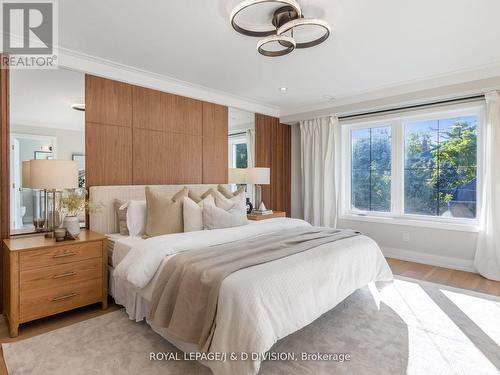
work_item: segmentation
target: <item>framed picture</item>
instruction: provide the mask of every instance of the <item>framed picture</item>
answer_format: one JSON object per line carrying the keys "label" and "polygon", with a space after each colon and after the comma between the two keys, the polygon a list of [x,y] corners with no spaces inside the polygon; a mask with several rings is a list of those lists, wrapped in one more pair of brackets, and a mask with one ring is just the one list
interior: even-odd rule
{"label": "framed picture", "polygon": [[75,153],[73,154],[72,155],[72,160],[76,162],[78,166],[78,184],[80,188],[84,188],[85,186],[85,155],[83,154]]}
{"label": "framed picture", "polygon": [[34,151],[34,159],[37,160],[51,160],[53,159],[53,155],[52,151]]}

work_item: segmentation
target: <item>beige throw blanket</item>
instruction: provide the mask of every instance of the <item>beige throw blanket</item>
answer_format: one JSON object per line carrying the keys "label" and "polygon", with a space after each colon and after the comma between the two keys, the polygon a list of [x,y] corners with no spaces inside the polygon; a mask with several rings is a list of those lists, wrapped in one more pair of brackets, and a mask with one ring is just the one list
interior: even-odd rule
{"label": "beige throw blanket", "polygon": [[295,228],[211,247],[189,250],[175,256],[167,262],[160,274],[153,292],[149,320],[158,326],[167,328],[168,333],[179,340],[199,345],[201,351],[209,351],[210,346],[215,327],[219,290],[224,279],[236,271],[293,255],[324,244],[359,235],[359,233],[351,230],[338,230],[329,228],[308,227],[304,228]]}

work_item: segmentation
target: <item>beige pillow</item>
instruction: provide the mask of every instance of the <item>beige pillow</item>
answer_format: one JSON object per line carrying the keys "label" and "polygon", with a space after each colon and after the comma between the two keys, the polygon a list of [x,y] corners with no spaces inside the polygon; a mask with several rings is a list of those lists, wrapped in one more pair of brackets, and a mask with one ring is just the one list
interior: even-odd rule
{"label": "beige pillow", "polygon": [[209,194],[207,197],[197,203],[189,197],[184,198],[183,205],[184,232],[200,231],[204,229],[203,222],[203,207],[206,205],[211,205],[215,206],[214,198]]}
{"label": "beige pillow", "polygon": [[121,201],[123,200],[116,199],[114,202],[114,208],[116,213],[119,226],[119,233],[122,235],[129,235],[129,232],[127,224],[127,207],[121,207],[125,205],[126,201]]}
{"label": "beige pillow", "polygon": [[188,197],[196,203],[199,203],[203,198],[199,195],[191,190],[189,190]]}
{"label": "beige pillow", "polygon": [[244,194],[240,194],[232,197],[228,199],[223,194],[218,191],[213,189],[210,189],[200,197],[205,198],[209,195],[211,195],[214,197],[216,206],[221,208],[227,211],[235,205],[240,209],[246,212],[246,199]]}
{"label": "beige pillow", "polygon": [[208,204],[203,206],[203,223],[204,229],[209,230],[227,228],[240,226],[248,224],[248,220],[245,212],[240,209],[237,204],[233,205],[230,209],[226,210],[220,207],[213,205]]}
{"label": "beige pillow", "polygon": [[240,187],[234,192],[232,192],[227,189],[222,185],[219,184],[217,187],[217,190],[221,193],[227,198],[229,199],[236,196],[240,194],[245,194],[245,190],[244,187]]}
{"label": "beige pillow", "polygon": [[188,196],[188,189],[186,188],[182,189],[172,197],[165,197],[156,193],[153,188],[146,187],[146,204],[147,208],[146,229],[145,235],[148,237],[152,237],[167,234],[183,232],[183,199]]}

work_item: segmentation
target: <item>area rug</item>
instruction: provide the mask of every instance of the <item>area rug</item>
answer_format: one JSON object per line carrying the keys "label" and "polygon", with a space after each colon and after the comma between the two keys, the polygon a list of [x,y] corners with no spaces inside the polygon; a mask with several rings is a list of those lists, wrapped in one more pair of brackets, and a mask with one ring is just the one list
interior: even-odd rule
{"label": "area rug", "polygon": [[[294,353],[299,360],[264,360],[259,375],[340,374],[370,375],[379,374],[465,374],[498,375],[500,367],[500,299],[491,296],[407,278],[399,278],[379,292],[371,286],[357,291],[332,310],[301,330],[281,340],[272,348],[272,352],[280,355]],[[39,375],[106,374],[142,374],[182,375],[211,374],[210,370],[196,361],[174,360],[175,352],[181,359],[183,354],[151,330],[147,324],[130,321],[122,309],[70,326],[21,341],[2,345],[9,375],[35,374]],[[171,360],[150,361],[150,353],[173,353]],[[303,355],[322,360],[301,360]],[[316,353],[323,353],[323,358],[318,358]]]}

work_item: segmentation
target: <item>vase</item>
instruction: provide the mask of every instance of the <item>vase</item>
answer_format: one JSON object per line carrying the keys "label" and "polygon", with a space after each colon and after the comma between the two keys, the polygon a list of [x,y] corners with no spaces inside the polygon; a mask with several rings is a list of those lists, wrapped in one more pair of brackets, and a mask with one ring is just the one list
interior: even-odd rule
{"label": "vase", "polygon": [[247,214],[250,214],[252,212],[253,208],[253,206],[249,198],[246,198],[246,202]]}
{"label": "vase", "polygon": [[68,235],[73,238],[77,238],[79,236],[80,232],[80,224],[77,216],[66,216],[64,219],[63,223],[63,227],[66,228]]}

